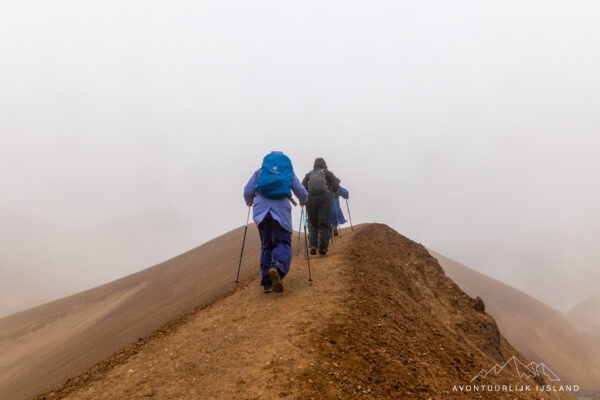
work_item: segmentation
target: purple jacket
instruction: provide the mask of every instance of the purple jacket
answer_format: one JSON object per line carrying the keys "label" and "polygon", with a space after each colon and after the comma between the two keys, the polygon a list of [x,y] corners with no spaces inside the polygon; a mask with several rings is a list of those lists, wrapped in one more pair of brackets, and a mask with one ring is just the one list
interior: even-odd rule
{"label": "purple jacket", "polygon": [[338,193],[340,196],[332,196],[332,204],[330,216],[330,224],[335,224],[336,222],[336,216],[338,221],[337,222],[341,225],[347,222],[343,213],[340,203],[339,197],[346,199],[350,198],[349,197],[349,191],[341,186],[340,185]]}
{"label": "purple jacket", "polygon": [[[260,169],[257,169],[249,180],[244,189],[244,198],[246,203],[250,203],[254,197],[253,219],[256,225],[260,224],[270,211],[273,218],[278,221],[281,226],[289,232],[293,232],[291,216],[291,204],[289,198],[275,199],[269,199],[255,192],[255,187],[258,181]],[[305,204],[308,198],[308,193],[295,174],[292,181],[292,190],[302,205]]]}

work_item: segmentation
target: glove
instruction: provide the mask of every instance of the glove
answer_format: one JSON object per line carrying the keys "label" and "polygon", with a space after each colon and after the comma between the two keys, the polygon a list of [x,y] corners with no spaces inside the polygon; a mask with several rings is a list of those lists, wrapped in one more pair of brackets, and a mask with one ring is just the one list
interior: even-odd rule
{"label": "glove", "polygon": [[253,206],[253,200],[249,201],[248,202],[247,200],[246,205],[249,207]]}

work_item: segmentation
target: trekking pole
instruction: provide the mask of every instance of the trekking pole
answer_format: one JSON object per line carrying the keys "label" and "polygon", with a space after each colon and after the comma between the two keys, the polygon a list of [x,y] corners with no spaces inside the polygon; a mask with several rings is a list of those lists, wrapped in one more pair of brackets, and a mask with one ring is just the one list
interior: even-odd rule
{"label": "trekking pole", "polygon": [[330,226],[330,230],[331,240],[332,246],[334,242],[333,233],[333,224],[328,225]]}
{"label": "trekking pole", "polygon": [[239,282],[239,277],[242,260],[244,250],[245,242],[247,231],[249,221],[249,217],[251,208],[251,206],[248,206],[248,209],[247,220],[244,232],[243,241],[241,251],[240,259],[237,272],[236,281],[235,280],[236,288]]}
{"label": "trekking pole", "polygon": [[353,228],[351,216],[348,203],[348,199],[345,199],[346,201],[348,213],[349,219],[351,226],[351,231],[353,231]]}
{"label": "trekking pole", "polygon": [[299,255],[300,239],[301,236],[303,219],[304,207],[302,207],[301,211],[300,220],[298,237],[297,250],[297,256]]}
{"label": "trekking pole", "polygon": [[[330,232],[331,238],[331,243],[333,246],[334,240],[333,235],[334,237],[333,230],[333,225],[331,222],[331,215],[330,215],[329,214],[328,219]],[[331,206],[332,207],[334,207],[333,201],[332,203],[331,201],[330,214],[331,214]],[[330,193],[332,193],[331,190]]]}
{"label": "trekking pole", "polygon": [[305,236],[305,249],[307,261],[309,277],[308,282],[309,280],[309,285],[312,285],[311,271],[310,268],[310,260],[308,248],[307,228],[307,222],[306,213],[305,215],[304,224],[305,230],[304,228]]}

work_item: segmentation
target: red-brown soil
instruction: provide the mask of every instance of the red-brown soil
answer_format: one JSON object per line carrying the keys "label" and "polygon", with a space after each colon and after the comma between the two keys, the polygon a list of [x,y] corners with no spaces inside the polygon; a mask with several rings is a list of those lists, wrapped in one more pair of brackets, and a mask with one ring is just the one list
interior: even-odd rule
{"label": "red-brown soil", "polygon": [[471,296],[480,296],[485,302],[487,311],[496,321],[502,334],[527,357],[538,362],[545,362],[565,383],[578,384],[582,390],[595,391],[600,390],[600,329],[582,329],[577,323],[558,311],[516,289],[436,253],[432,252],[440,263],[447,275]]}
{"label": "red-brown soil", "polygon": [[[239,228],[168,261],[112,282],[41,306],[0,319],[0,399],[20,400],[27,399],[58,386],[71,377],[79,375],[97,363],[141,338],[148,336],[170,321],[200,305],[206,304],[232,288],[238,263],[244,228]],[[256,276],[256,262],[259,252],[259,241],[256,227],[251,225],[248,230],[247,246],[241,273],[241,280],[245,282]]]}
{"label": "red-brown soil", "polygon": [[[49,399],[256,399],[287,398],[294,399],[355,398],[446,399],[461,398],[510,399],[572,398],[560,393],[502,393],[486,392],[465,394],[453,391],[455,385],[467,385],[479,371],[516,356],[524,362],[529,362],[501,336],[493,319],[483,311],[483,303],[468,296],[445,275],[437,262],[424,247],[405,238],[385,225],[369,224],[356,227],[354,232],[344,230],[342,239],[335,242],[328,257],[311,259],[313,284],[308,286],[306,261],[302,256],[295,257],[282,294],[263,294],[256,280],[207,306],[174,322],[160,331],[98,364],[86,373],[39,397]],[[542,381],[518,377],[511,369],[496,377],[488,377],[484,384],[498,383],[518,386],[528,384],[534,387]]]}

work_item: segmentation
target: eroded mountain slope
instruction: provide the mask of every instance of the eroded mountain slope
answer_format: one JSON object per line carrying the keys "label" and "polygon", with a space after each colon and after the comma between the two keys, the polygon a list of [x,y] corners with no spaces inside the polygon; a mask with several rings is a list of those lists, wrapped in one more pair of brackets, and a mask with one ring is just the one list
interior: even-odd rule
{"label": "eroded mountain slope", "polygon": [[[0,319],[0,399],[20,400],[27,399],[61,384],[68,378],[79,375],[98,362],[142,337],[150,335],[166,323],[231,289],[238,263],[243,231],[240,227],[177,257],[155,266],[98,287],[41,306]],[[241,275],[244,281],[256,276],[256,259],[258,255],[258,235],[254,226],[250,226],[245,260]]]}
{"label": "eroded mountain slope", "polygon": [[[308,286],[306,261],[303,257],[295,257],[282,294],[263,294],[256,280],[218,301],[100,364],[83,376],[69,382],[59,390],[46,394],[46,398],[99,399],[298,398],[401,398],[414,399],[479,398],[570,398],[560,393],[505,393],[483,392],[477,395],[453,392],[454,385],[466,385],[482,370],[515,356],[527,364],[527,360],[501,336],[493,319],[483,311],[483,303],[468,296],[444,274],[440,266],[424,247],[405,238],[385,225],[369,224],[356,227],[354,232],[344,231],[343,237],[335,242],[328,257],[310,259],[314,283]],[[544,384],[544,378],[522,378],[507,368],[502,375],[486,377],[485,384],[534,385]]]}

